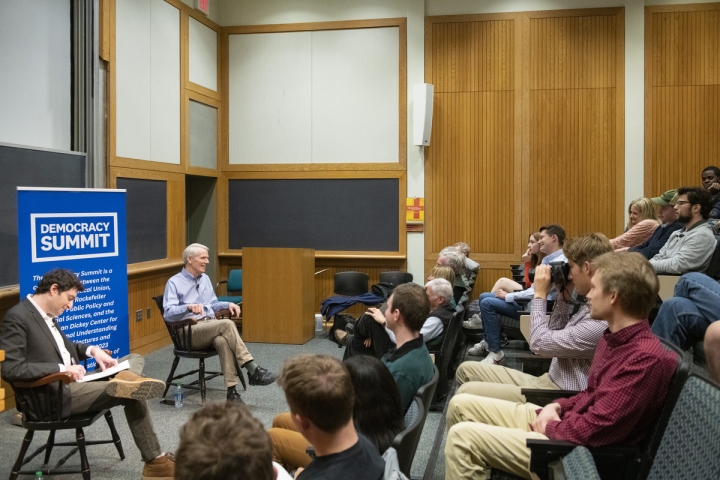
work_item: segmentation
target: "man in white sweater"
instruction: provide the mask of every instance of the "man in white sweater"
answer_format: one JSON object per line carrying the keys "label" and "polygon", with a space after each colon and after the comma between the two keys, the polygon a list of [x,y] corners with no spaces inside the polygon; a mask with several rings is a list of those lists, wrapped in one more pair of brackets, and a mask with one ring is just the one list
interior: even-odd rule
{"label": "man in white sweater", "polygon": [[705,272],[708,267],[716,246],[716,242],[713,234],[707,223],[708,216],[712,207],[710,193],[705,189],[698,187],[682,187],[678,191],[674,207],[678,214],[678,222],[685,227],[673,233],[658,254],[649,261],[658,273],[681,274],[689,272]]}

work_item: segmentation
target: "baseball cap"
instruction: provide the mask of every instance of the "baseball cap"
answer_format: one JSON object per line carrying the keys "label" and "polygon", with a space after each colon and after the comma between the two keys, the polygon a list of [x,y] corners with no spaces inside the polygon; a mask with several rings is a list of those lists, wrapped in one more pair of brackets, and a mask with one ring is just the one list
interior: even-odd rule
{"label": "baseball cap", "polygon": [[665,192],[660,196],[651,198],[651,201],[657,205],[661,206],[665,206],[674,205],[677,198],[676,193],[677,195],[677,189],[673,189]]}

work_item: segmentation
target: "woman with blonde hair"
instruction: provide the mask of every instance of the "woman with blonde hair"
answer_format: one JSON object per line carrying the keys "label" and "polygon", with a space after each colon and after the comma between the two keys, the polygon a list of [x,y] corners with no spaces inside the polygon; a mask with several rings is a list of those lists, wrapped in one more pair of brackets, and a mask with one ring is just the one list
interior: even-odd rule
{"label": "woman with blonde hair", "polygon": [[[455,274],[451,267],[447,266],[435,265],[432,270],[431,275],[427,278],[427,282],[436,278],[442,278],[448,281],[451,285],[455,285]],[[451,299],[451,303],[454,308],[457,304],[457,300],[453,296],[453,299]]]}
{"label": "woman with blonde hair", "polygon": [[644,197],[631,201],[628,208],[628,213],[629,221],[625,233],[609,241],[615,250],[625,249],[639,245],[649,239],[660,225],[657,215],[655,205],[650,199]]}

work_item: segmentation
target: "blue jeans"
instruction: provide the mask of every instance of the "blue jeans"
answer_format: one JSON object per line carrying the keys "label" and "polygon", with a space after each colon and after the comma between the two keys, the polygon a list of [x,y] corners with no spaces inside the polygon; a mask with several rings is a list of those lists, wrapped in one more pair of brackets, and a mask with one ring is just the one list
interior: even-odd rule
{"label": "blue jeans", "polygon": [[489,351],[494,352],[499,352],[501,348],[501,332],[500,315],[518,319],[520,318],[519,310],[520,306],[514,302],[509,303],[502,299],[496,298],[494,293],[482,293],[479,298],[482,323]]}
{"label": "blue jeans", "polygon": [[683,349],[687,349],[693,344],[702,340],[709,325],[720,318],[720,284],[716,281],[704,274],[695,272],[683,275],[679,280],[675,288],[674,297],[663,302],[651,329],[655,335],[668,341]]}

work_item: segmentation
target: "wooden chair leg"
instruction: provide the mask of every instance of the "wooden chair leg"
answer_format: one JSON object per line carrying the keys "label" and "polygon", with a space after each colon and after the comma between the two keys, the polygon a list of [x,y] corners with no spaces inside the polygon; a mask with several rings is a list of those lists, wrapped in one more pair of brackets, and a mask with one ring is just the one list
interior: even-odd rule
{"label": "wooden chair leg", "polygon": [[206,398],[205,372],[205,366],[204,359],[200,357],[199,362],[199,380],[202,406],[205,406]]}
{"label": "wooden chair leg", "polygon": [[119,454],[121,460],[125,460],[125,457],[120,437],[115,427],[113,418],[110,409],[104,415],[110,430],[113,441]]}
{"label": "wooden chair leg", "polygon": [[50,460],[51,453],[54,446],[55,436],[55,430],[51,430],[48,436],[48,441],[47,439],[44,461],[44,465],[48,465]]}
{"label": "wooden chair leg", "polygon": [[19,453],[16,461],[11,471],[9,478],[11,480],[15,480],[18,476],[28,449],[32,441],[34,434],[34,430],[28,430],[22,442],[21,449]]}
{"label": "wooden chair leg", "polygon": [[80,455],[81,465],[81,473],[84,480],[90,480],[91,478],[89,464],[87,457],[86,448],[85,438],[84,433],[82,428],[76,428],[76,437],[78,449]]}
{"label": "wooden chair leg", "polygon": [[173,379],[174,374],[179,362],[180,358],[179,356],[175,356],[171,369],[170,373],[166,381],[166,386],[165,390],[163,394],[163,398],[165,397],[169,389]]}
{"label": "wooden chair leg", "polygon": [[243,386],[243,390],[246,391],[247,387],[241,367],[238,364],[236,359],[235,362],[236,373],[239,379]]}

